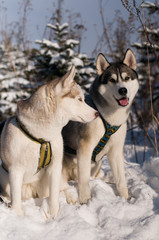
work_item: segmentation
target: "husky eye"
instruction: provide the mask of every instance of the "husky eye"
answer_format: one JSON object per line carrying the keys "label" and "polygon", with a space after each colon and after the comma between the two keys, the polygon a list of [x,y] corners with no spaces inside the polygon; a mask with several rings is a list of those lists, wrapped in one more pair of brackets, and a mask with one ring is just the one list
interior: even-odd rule
{"label": "husky eye", "polygon": [[115,83],[115,79],[111,78],[109,81],[113,83]]}
{"label": "husky eye", "polygon": [[125,77],[125,81],[127,81],[131,78],[128,76],[127,76]]}
{"label": "husky eye", "polygon": [[78,98],[78,99],[81,103],[83,101],[81,97]]}

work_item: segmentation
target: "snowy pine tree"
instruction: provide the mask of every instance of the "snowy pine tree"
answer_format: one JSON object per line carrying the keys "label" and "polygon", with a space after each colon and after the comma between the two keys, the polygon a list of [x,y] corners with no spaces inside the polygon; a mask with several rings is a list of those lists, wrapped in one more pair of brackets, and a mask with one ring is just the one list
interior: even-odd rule
{"label": "snowy pine tree", "polygon": [[15,113],[17,104],[16,104],[19,99],[27,98],[30,94],[29,93],[32,87],[30,83],[26,78],[25,71],[30,69],[29,68],[32,66],[28,65],[28,62],[26,54],[15,47],[10,47],[10,49],[5,49],[4,45],[0,45],[0,56],[1,60],[0,67],[0,121],[5,118]]}
{"label": "snowy pine tree", "polygon": [[40,50],[34,49],[32,52],[32,59],[35,63],[35,67],[30,73],[31,77],[40,84],[42,81],[46,81],[54,78],[63,76],[71,67],[73,64],[77,70],[76,79],[79,84],[87,91],[90,86],[91,81],[93,81],[95,74],[95,66],[93,60],[88,58],[86,54],[78,54],[75,48],[79,45],[79,41],[72,39],[68,38],[68,26],[67,22],[61,25],[57,22],[55,25],[47,24],[47,28],[50,28],[53,32],[54,40],[52,41],[45,39],[36,41],[37,44],[40,44]]}

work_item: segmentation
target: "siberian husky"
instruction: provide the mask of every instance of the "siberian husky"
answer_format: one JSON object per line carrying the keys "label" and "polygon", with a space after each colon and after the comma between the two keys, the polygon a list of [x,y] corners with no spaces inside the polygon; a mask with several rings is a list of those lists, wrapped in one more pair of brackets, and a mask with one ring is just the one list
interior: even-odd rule
{"label": "siberian husky", "polygon": [[63,181],[74,180],[78,178],[78,187],[79,203],[87,203],[91,196],[89,184],[90,175],[96,177],[99,173],[102,162],[102,158],[106,153],[110,164],[117,190],[120,196],[122,196],[127,199],[129,198],[124,169],[124,159],[123,150],[125,138],[126,137],[127,121],[129,114],[131,105],[139,87],[137,74],[136,71],[137,66],[135,57],[132,51],[128,49],[125,54],[123,61],[116,63],[109,63],[102,53],[97,56],[96,66],[97,76],[90,89],[90,95],[87,96],[86,101],[97,110],[99,111],[100,117],[91,122],[86,124],[74,122],[70,122],[63,128],[63,133],[65,148],[65,152],[63,166]]}
{"label": "siberian husky", "polygon": [[63,139],[61,133],[63,126],[67,124],[69,120],[85,123],[89,122],[98,117],[98,112],[86,104],[84,100],[84,96],[80,87],[75,82],[73,79],[75,74],[75,68],[73,67],[63,78],[54,80],[42,86],[29,98],[18,103],[16,116],[11,117],[6,121],[1,133],[0,142],[0,157],[3,165],[0,168],[0,184],[2,189],[11,199],[11,205],[18,215],[24,214],[21,205],[21,198],[25,199],[29,197],[40,197],[49,196],[49,212],[53,218],[57,215],[59,208],[59,195],[61,174],[63,154]]}

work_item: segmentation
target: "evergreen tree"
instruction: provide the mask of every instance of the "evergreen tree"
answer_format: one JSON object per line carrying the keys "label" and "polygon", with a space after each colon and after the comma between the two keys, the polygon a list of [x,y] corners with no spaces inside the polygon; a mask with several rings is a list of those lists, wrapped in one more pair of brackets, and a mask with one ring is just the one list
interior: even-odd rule
{"label": "evergreen tree", "polygon": [[29,74],[31,78],[41,84],[41,82],[49,80],[54,78],[63,76],[74,64],[77,70],[76,79],[79,84],[87,91],[90,86],[90,84],[93,79],[95,75],[95,66],[93,60],[88,58],[86,54],[81,54],[77,53],[77,46],[79,45],[79,41],[72,39],[68,38],[68,26],[67,22],[61,25],[57,22],[55,25],[47,24],[47,28],[50,28],[53,32],[54,40],[52,41],[45,39],[36,41],[37,44],[40,44],[40,50],[34,49],[32,50],[32,54],[31,58],[34,62],[35,68],[30,71]]}
{"label": "evergreen tree", "polygon": [[10,49],[5,49],[4,45],[0,45],[0,56],[1,60],[0,69],[0,121],[9,116],[15,113],[17,104],[16,104],[19,99],[25,98],[29,96],[30,95],[29,93],[32,87],[33,87],[30,82],[26,79],[25,72],[27,69],[28,71],[31,66],[32,65],[28,65],[28,60],[25,52],[20,51],[20,50],[15,47],[10,47]]}

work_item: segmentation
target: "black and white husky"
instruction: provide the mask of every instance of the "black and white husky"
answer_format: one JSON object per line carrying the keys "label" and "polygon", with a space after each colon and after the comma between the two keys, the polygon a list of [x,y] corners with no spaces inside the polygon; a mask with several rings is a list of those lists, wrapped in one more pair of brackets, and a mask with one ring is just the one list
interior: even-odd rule
{"label": "black and white husky", "polygon": [[99,111],[100,117],[89,123],[84,124],[75,122],[71,122],[64,127],[63,134],[66,152],[65,153],[63,165],[63,181],[66,182],[72,179],[78,179],[78,185],[79,199],[80,203],[87,203],[91,196],[89,184],[90,175],[96,177],[98,174],[102,163],[101,159],[106,153],[108,158],[119,195],[128,199],[129,197],[125,176],[124,167],[124,162],[123,149],[126,135],[127,125],[126,121],[127,121],[133,100],[139,88],[138,79],[136,71],[136,60],[134,55],[130,49],[128,49],[125,54],[123,61],[118,63],[109,63],[102,53],[98,55],[96,64],[97,76],[91,87],[89,95],[86,100],[89,104]]}

